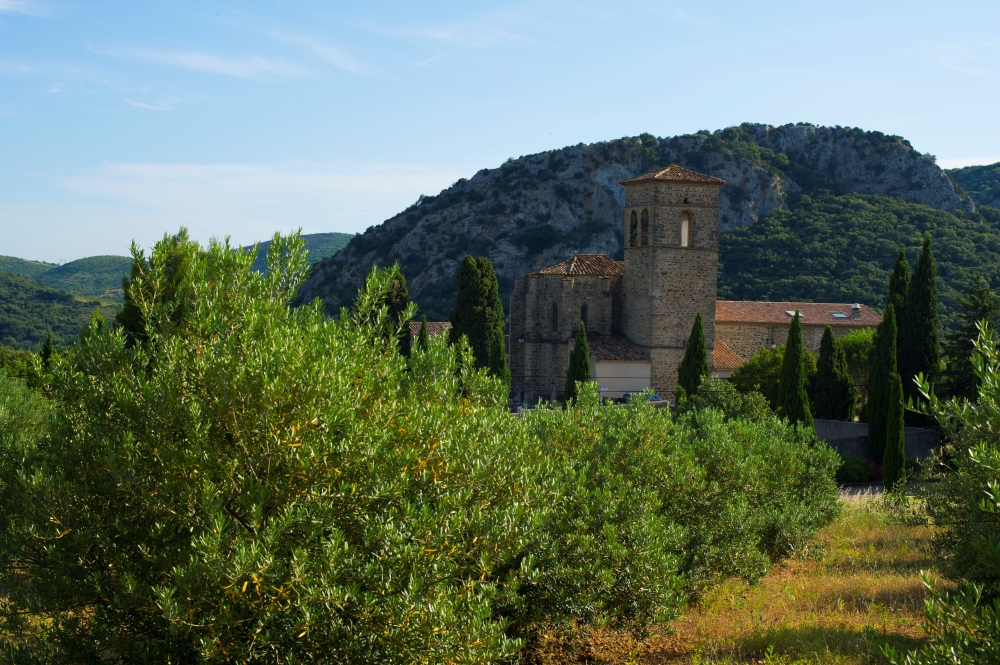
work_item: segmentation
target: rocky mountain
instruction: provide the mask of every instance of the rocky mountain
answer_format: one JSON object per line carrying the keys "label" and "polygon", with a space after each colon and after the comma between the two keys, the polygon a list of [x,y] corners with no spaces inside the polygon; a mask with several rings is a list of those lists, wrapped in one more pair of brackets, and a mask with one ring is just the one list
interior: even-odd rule
{"label": "rocky mountain", "polygon": [[399,262],[408,281],[411,298],[430,319],[447,319],[454,300],[456,267],[466,254],[486,255],[496,267],[505,304],[516,277],[579,252],[605,253],[620,259],[623,253],[622,223],[624,192],[619,180],[674,163],[727,180],[721,194],[721,227],[726,230],[755,224],[774,210],[787,208],[806,195],[856,193],[885,195],[943,210],[975,214],[975,204],[960,194],[932,157],[918,153],[904,138],[856,129],[799,124],[777,127],[759,124],[746,124],[717,131],[661,139],[648,134],[588,145],[578,145],[510,160],[496,169],[484,169],[433,196],[423,196],[406,210],[354,237],[341,252],[316,264],[299,297],[300,302],[320,297],[331,315],[349,305],[373,264],[384,266]]}

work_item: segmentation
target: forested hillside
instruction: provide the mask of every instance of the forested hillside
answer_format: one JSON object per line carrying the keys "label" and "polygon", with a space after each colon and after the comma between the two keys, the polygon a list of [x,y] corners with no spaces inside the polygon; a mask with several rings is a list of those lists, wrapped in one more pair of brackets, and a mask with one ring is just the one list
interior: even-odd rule
{"label": "forested hillside", "polygon": [[73,344],[94,310],[101,309],[106,317],[113,316],[117,306],[102,305],[99,301],[86,299],[53,289],[37,282],[6,273],[0,273],[0,344],[16,348],[38,349],[42,344],[50,330],[57,346]]}
{"label": "forested hillside", "polygon": [[[496,169],[485,169],[433,196],[423,197],[406,210],[355,238],[338,255],[317,263],[298,301],[321,297],[331,315],[350,303],[371,266],[400,262],[413,298],[430,320],[447,318],[455,298],[457,263],[467,254],[486,255],[496,267],[505,307],[515,278],[578,252],[606,253],[621,259],[624,191],[617,181],[673,162],[727,180],[720,197],[720,222],[728,237],[723,243],[723,291],[731,296],[763,297],[766,268],[752,274],[748,285],[733,285],[730,276],[753,268],[748,264],[739,267],[726,255],[746,230],[775,214],[794,213],[818,197],[887,196],[912,211],[923,210],[946,215],[948,220],[981,218],[970,198],[959,192],[930,156],[919,154],[904,138],[849,128],[831,128],[800,124],[780,127],[746,124],[724,130],[667,138],[648,135],[573,147],[513,159]],[[841,275],[842,266],[825,275],[834,289],[880,307],[881,274],[891,267],[894,256],[873,253],[867,260],[867,272]],[[808,299],[809,293],[791,293],[793,285],[807,282],[815,266],[791,256],[784,273],[789,297]],[[990,258],[978,244],[955,259],[961,268],[987,264]],[[893,245],[907,229],[886,236],[881,246]],[[802,243],[814,243],[809,225],[802,228]],[[823,263],[837,265],[841,255],[830,255]],[[943,226],[966,229],[955,220]],[[754,237],[766,246],[770,236]]]}
{"label": "forested hillside", "polygon": [[84,258],[61,265],[32,261],[5,256],[0,258],[0,271],[39,282],[54,289],[65,291],[81,296],[119,303],[123,302],[122,278],[129,270],[131,258],[122,256],[96,256]]}
{"label": "forested hillside", "polygon": [[989,165],[972,166],[951,170],[947,173],[966,190],[976,204],[1000,208],[1000,162]]}
{"label": "forested hillside", "polygon": [[915,261],[924,233],[930,231],[937,265],[942,321],[949,327],[959,306],[957,299],[972,282],[972,276],[979,273],[993,285],[1000,284],[1000,214],[986,207],[977,215],[954,214],[887,196],[865,194],[803,196],[788,209],[777,209],[756,225],[724,231],[720,238],[719,298],[741,300],[794,300],[865,303],[881,308],[900,243],[907,247],[911,264]]}

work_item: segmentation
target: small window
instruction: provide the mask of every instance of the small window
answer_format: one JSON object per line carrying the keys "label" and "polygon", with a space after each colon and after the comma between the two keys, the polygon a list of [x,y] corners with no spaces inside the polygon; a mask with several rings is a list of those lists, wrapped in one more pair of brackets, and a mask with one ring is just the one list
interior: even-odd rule
{"label": "small window", "polygon": [[649,214],[647,209],[643,209],[641,217],[641,245],[645,246],[649,244]]}
{"label": "small window", "polygon": [[585,330],[589,330],[589,312],[587,304],[583,304],[581,308],[580,315],[580,320],[583,322]]}
{"label": "small window", "polygon": [[638,219],[637,214],[634,210],[631,214],[630,232],[630,236],[629,245],[632,247],[636,247],[638,244]]}
{"label": "small window", "polygon": [[692,216],[690,212],[684,211],[682,215],[680,234],[680,247],[688,247],[689,243],[691,228]]}
{"label": "small window", "polygon": [[832,312],[831,314],[833,318],[840,319],[848,318],[848,315],[842,312]]}
{"label": "small window", "polygon": [[558,308],[557,304],[553,303],[550,310],[550,330],[554,333],[558,332]]}

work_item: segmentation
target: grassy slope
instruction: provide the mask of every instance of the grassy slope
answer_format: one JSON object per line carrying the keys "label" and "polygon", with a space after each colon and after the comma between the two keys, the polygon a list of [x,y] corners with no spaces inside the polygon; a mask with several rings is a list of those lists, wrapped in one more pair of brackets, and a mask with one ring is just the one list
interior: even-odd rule
{"label": "grassy slope", "polygon": [[733,580],[712,591],[699,601],[673,626],[675,633],[657,630],[645,641],[614,630],[597,630],[580,640],[563,646],[550,637],[534,650],[534,662],[555,665],[583,662],[606,663],[696,663],[700,665],[729,665],[764,662],[773,665],[858,665],[884,661],[879,650],[887,643],[899,650],[911,650],[923,640],[922,611],[926,590],[922,584],[920,571],[934,566],[925,549],[931,530],[895,524],[880,510],[876,499],[856,499],[842,503],[842,516],[818,535],[818,547],[809,555],[778,567],[755,588]]}
{"label": "grassy slope", "polygon": [[[313,263],[333,255],[348,244],[355,234],[337,233],[319,233],[315,234],[305,234],[301,237],[306,241],[306,247],[309,251],[309,262]],[[259,242],[258,255],[253,265],[254,270],[261,271],[265,269],[267,252],[270,246],[271,240]]]}
{"label": "grassy slope", "polygon": [[69,345],[76,342],[80,330],[87,322],[94,309],[101,308],[106,318],[113,316],[117,307],[104,305],[95,300],[87,300],[14,275],[0,273],[0,344],[21,349],[37,349],[42,345],[48,331],[52,331],[56,345]]}
{"label": "grassy slope", "polygon": [[940,311],[943,325],[949,326],[958,307],[957,298],[970,285],[972,274],[982,274],[996,289],[1000,284],[1000,220],[967,218],[887,196],[852,194],[839,195],[821,194],[814,197],[803,197],[787,210],[776,210],[755,225],[726,231],[720,237],[719,298],[742,300],[791,300],[849,302],[862,302],[878,308],[883,306],[890,274],[900,242],[906,245],[912,270],[925,230],[932,234],[939,281]]}

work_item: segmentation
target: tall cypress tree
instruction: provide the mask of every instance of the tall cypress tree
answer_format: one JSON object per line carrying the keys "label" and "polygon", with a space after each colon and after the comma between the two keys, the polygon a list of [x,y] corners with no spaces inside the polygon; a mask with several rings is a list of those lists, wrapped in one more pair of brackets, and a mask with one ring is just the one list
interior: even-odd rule
{"label": "tall cypress tree", "polygon": [[802,423],[812,428],[813,421],[805,385],[804,353],[802,340],[800,316],[797,310],[790,326],[782,367],[778,393],[778,414],[788,418],[791,423]]}
{"label": "tall cypress tree", "polygon": [[975,375],[971,361],[975,340],[978,336],[978,324],[984,319],[994,326],[1000,313],[1000,300],[983,277],[977,274],[972,285],[958,301],[963,310],[958,314],[959,324],[954,331],[945,334],[944,352],[947,359],[947,366],[943,373],[945,392],[951,396],[975,399],[979,388],[979,379]]}
{"label": "tall cypress tree", "polygon": [[890,377],[890,381],[886,395],[886,433],[884,454],[882,460],[882,477],[883,485],[886,490],[895,490],[905,474],[905,440],[903,394],[900,378],[896,373]]}
{"label": "tall cypress tree", "polygon": [[[498,329],[502,341],[504,333],[504,317],[502,304],[498,292],[498,282],[494,268],[486,257],[476,257],[467,256],[463,261],[458,271],[457,278],[459,288],[455,307],[452,311],[450,318],[452,325],[450,336],[451,343],[455,343],[462,334],[466,335],[476,361],[476,366],[482,368],[490,367],[490,344]],[[503,374],[498,367],[490,369],[493,375],[503,378]],[[502,365],[506,368],[506,357]]]}
{"label": "tall cypress tree", "polygon": [[427,328],[427,319],[426,315],[422,315],[421,324],[417,340],[417,348],[422,351],[427,351],[429,346],[429,340]]}
{"label": "tall cypress tree", "polygon": [[564,399],[568,403],[577,397],[577,382],[585,382],[590,380],[590,373],[589,350],[587,340],[586,325],[581,321],[574,345],[571,353],[564,391]]}
{"label": "tall cypress tree", "polygon": [[[920,398],[919,391],[913,379],[920,372],[932,380],[940,366],[940,355],[938,325],[938,302],[936,282],[936,271],[929,232],[924,237],[923,247],[908,286],[905,314],[899,321],[899,348],[898,368],[903,387],[904,400],[913,399],[915,403]],[[926,424],[926,420],[915,413],[908,413],[907,418],[914,424]]]}
{"label": "tall cypress tree", "polygon": [[688,397],[694,396],[703,380],[709,377],[709,367],[707,357],[707,349],[702,316],[698,311],[695,319],[685,351],[684,357],[678,367],[678,386],[684,389],[684,394]]}
{"label": "tall cypress tree", "polygon": [[495,326],[492,330],[488,351],[488,370],[491,375],[500,379],[509,388],[511,377],[507,362],[506,352],[503,329]]}
{"label": "tall cypress tree", "polygon": [[55,352],[54,347],[52,334],[50,330],[47,334],[46,340],[40,352],[40,357],[44,370],[47,372],[51,370],[52,358]]}
{"label": "tall cypress tree", "polygon": [[896,353],[897,329],[894,308],[890,303],[882,320],[877,329],[869,362],[868,407],[868,436],[872,460],[882,460],[885,453],[887,438],[888,415],[892,407],[892,398],[890,393],[893,376],[898,376],[895,370],[897,364]]}
{"label": "tall cypress tree", "polygon": [[813,380],[814,389],[813,393],[814,417],[825,419],[849,421],[853,419],[855,405],[860,394],[850,377],[844,352],[835,339],[832,326],[826,326],[821,343],[820,355],[817,367],[817,372]]}
{"label": "tall cypress tree", "polygon": [[909,266],[906,257],[906,252],[904,244],[900,244],[899,251],[897,257],[889,283],[889,288],[886,305],[893,305],[896,315],[897,321],[902,321],[904,315],[908,289],[909,287]]}

